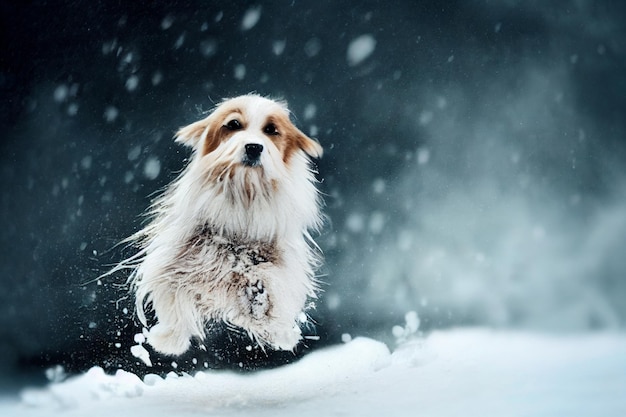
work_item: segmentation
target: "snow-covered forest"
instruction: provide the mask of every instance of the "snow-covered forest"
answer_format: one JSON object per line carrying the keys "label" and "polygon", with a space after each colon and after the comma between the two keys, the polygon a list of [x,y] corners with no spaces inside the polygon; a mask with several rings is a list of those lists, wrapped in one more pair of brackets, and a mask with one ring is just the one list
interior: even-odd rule
{"label": "snow-covered forest", "polygon": [[[137,2],[71,1],[0,2],[0,214],[0,389],[14,413],[37,415],[64,408],[77,415],[117,413],[131,401],[148,416],[162,403],[172,412],[246,412],[259,403],[258,415],[327,414],[331,412],[379,415],[387,397],[396,415],[422,409],[426,415],[531,415],[616,415],[626,412],[626,365],[626,37],[626,6],[612,1],[543,2],[283,1],[254,2],[202,1]],[[97,279],[130,251],[118,243],[141,227],[148,204],[184,167],[190,152],[172,141],[175,130],[202,117],[223,98],[251,92],[287,100],[300,129],[320,141],[325,154],[317,163],[328,221],[317,239],[326,259],[320,274],[324,290],[312,315],[317,325],[297,354],[250,349],[247,338],[216,328],[214,346],[173,359],[152,354],[150,368],[137,354],[142,329],[136,321],[124,274]],[[493,408],[480,408],[490,393],[502,394]],[[595,402],[584,402],[587,391],[596,393]],[[266,394],[257,392],[256,381],[268,387]],[[93,398],[114,404],[104,409]],[[462,401],[452,408],[449,397]]]}

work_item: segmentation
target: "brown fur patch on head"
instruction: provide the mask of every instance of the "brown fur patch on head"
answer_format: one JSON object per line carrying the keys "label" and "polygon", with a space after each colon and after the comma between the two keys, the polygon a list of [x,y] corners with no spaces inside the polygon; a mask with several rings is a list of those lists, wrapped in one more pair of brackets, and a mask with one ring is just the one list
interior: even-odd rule
{"label": "brown fur patch on head", "polygon": [[212,120],[205,139],[202,151],[203,156],[213,152],[219,145],[225,141],[236,132],[228,129],[225,125],[229,120],[237,119],[245,129],[244,113],[239,108],[227,105],[221,105],[212,116]]}
{"label": "brown fur patch on head", "polygon": [[[236,132],[226,127],[227,122],[236,119],[241,124],[240,131],[248,128],[248,116],[247,111],[259,111],[258,107],[253,110],[246,108],[246,104],[238,98],[224,101],[206,118],[182,128],[176,134],[176,141],[192,147],[200,152],[201,156],[209,154]],[[288,162],[297,150],[301,150],[311,157],[318,158],[322,156],[323,150],[320,144],[303,133],[291,122],[288,111],[284,104],[268,101],[272,107],[261,109],[269,113],[264,125],[259,133],[266,135],[282,153],[284,164]],[[271,125],[275,126],[276,134],[265,133],[265,128]]]}
{"label": "brown fur patch on head", "polygon": [[[215,109],[213,113],[206,118],[179,129],[175,136],[177,141],[201,151],[202,156],[209,154],[217,148],[220,144],[228,139],[235,131],[225,128],[225,123],[232,119],[238,119],[244,127],[243,112],[238,108],[232,105],[225,103]],[[198,148],[202,141],[202,150]]]}
{"label": "brown fur patch on head", "polygon": [[265,125],[274,124],[277,128],[278,134],[268,136],[277,147],[283,153],[283,160],[286,164],[296,151],[300,149],[313,158],[319,158],[323,155],[323,150],[320,144],[307,136],[296,127],[290,120],[287,114],[278,113],[269,117]]}

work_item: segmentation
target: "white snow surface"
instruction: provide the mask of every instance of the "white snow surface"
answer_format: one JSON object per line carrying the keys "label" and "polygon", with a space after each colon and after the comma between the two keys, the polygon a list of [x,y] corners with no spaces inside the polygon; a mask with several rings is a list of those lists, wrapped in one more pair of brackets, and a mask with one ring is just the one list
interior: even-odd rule
{"label": "white snow surface", "polygon": [[0,402],[0,415],[23,417],[50,415],[75,416],[219,416],[377,416],[622,416],[626,415],[626,333],[591,333],[576,335],[554,335],[481,329],[458,329],[433,333],[425,337],[406,341],[391,353],[385,344],[366,338],[356,338],[342,345],[315,351],[297,362],[275,369],[246,374],[218,371],[202,371],[193,376],[171,374],[164,378],[149,374],[142,380],[132,373],[120,371],[115,375],[107,375],[99,368],[93,368],[86,373],[39,389],[26,389],[19,399],[6,398]]}

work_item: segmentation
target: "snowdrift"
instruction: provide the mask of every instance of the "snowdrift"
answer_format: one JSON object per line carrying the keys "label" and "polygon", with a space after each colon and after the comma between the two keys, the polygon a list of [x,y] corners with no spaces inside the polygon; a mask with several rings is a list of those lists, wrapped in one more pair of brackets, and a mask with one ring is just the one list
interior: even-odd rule
{"label": "snowdrift", "polygon": [[93,368],[85,374],[39,389],[26,389],[19,398],[5,398],[0,407],[0,415],[24,417],[49,415],[76,416],[190,416],[194,415],[317,416],[323,415],[394,416],[478,416],[626,416],[626,333],[566,335],[560,336],[506,331],[500,332],[483,329],[459,329],[433,333],[426,337],[407,340],[391,352],[386,345],[371,339],[357,338],[342,345],[313,352],[296,363],[279,368],[244,375],[228,372],[208,371],[190,375],[169,374],[164,378],[150,374],[142,380],[132,373],[120,371],[115,375],[107,375],[99,368]]}

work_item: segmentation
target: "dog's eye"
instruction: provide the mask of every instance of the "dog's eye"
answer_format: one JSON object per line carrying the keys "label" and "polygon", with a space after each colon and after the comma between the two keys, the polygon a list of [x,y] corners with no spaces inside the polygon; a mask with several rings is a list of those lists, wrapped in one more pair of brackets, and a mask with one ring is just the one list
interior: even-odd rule
{"label": "dog's eye", "polygon": [[279,135],[279,133],[275,124],[271,123],[269,123],[264,127],[263,132],[268,135]]}
{"label": "dog's eye", "polygon": [[236,119],[233,119],[226,123],[225,127],[229,130],[233,131],[242,129],[242,125],[240,121]]}

